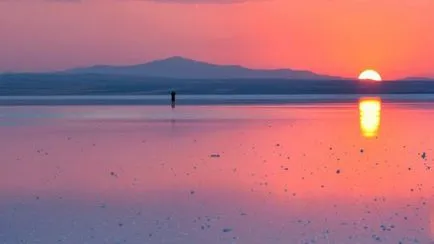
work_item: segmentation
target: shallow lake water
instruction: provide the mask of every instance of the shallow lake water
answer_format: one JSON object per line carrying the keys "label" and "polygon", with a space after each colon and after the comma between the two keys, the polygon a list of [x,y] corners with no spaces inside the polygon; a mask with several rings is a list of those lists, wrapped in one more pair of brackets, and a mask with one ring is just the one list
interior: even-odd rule
{"label": "shallow lake water", "polygon": [[434,243],[434,183],[433,179],[434,153],[434,103],[387,103],[375,98],[367,98],[355,103],[306,103],[297,105],[179,106],[174,109],[166,106],[34,106],[0,107],[0,243],[177,243],[182,244],[209,243]]}

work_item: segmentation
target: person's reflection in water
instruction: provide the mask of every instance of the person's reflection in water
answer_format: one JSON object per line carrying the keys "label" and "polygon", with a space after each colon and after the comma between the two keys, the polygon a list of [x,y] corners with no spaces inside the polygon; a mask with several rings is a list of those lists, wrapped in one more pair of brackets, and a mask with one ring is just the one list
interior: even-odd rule
{"label": "person's reflection in water", "polygon": [[171,91],[171,107],[174,108],[175,108],[176,98],[176,92],[175,91]]}
{"label": "person's reflection in water", "polygon": [[361,134],[365,137],[370,138],[377,136],[379,131],[381,114],[381,98],[361,98],[359,101],[360,123]]}

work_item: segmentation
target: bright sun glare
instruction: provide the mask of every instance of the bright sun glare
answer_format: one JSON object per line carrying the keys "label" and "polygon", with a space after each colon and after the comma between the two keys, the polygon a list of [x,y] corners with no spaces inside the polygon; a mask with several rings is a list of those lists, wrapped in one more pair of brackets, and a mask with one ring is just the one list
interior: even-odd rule
{"label": "bright sun glare", "polygon": [[381,100],[378,98],[366,98],[359,101],[360,121],[360,125],[363,135],[368,138],[376,136],[378,132],[380,124],[381,106]]}
{"label": "bright sun glare", "polygon": [[359,75],[358,79],[361,80],[367,80],[378,81],[382,81],[382,79],[379,73],[374,70],[365,70]]}

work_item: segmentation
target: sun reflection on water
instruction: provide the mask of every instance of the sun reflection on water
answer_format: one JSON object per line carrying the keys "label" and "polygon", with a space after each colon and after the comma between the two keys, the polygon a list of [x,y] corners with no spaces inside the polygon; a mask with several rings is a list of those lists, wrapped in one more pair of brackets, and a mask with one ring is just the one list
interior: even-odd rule
{"label": "sun reflection on water", "polygon": [[381,109],[381,98],[362,98],[359,102],[360,122],[360,126],[361,132],[363,136],[369,138],[377,136],[379,129],[380,125]]}

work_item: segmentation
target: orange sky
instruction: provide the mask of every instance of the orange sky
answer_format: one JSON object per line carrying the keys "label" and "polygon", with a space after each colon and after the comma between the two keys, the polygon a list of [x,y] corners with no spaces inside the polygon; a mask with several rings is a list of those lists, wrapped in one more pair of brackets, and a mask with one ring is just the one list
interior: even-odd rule
{"label": "orange sky", "polygon": [[60,2],[40,0],[2,0],[0,4],[0,71],[43,71],[98,64],[134,64],[165,57],[176,55],[217,63],[238,64],[255,68],[284,68],[305,69],[320,73],[356,77],[362,69],[371,68],[378,70],[386,80],[405,76],[434,75],[434,0],[315,0],[293,1],[284,0],[248,1],[241,3],[227,3],[231,0],[208,0],[209,4],[204,4],[205,0],[197,0],[187,4],[185,0],[174,0],[170,3],[161,3],[154,1],[83,0],[79,2]]}

